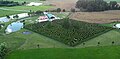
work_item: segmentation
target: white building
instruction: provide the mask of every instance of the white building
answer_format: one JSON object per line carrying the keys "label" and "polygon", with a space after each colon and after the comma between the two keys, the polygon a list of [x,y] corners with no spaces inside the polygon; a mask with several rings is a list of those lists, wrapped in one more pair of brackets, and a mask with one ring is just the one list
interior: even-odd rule
{"label": "white building", "polygon": [[116,24],[115,27],[119,29],[120,29],[120,24]]}
{"label": "white building", "polygon": [[39,6],[44,4],[42,3],[40,3],[32,2],[26,5],[29,6]]}

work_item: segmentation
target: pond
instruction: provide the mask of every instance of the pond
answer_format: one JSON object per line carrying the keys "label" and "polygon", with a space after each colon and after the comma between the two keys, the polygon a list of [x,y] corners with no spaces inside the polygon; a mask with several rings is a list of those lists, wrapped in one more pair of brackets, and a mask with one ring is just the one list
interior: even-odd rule
{"label": "pond", "polygon": [[7,33],[15,32],[23,28],[23,23],[19,22],[14,22],[9,25],[8,26],[6,30],[4,31]]}

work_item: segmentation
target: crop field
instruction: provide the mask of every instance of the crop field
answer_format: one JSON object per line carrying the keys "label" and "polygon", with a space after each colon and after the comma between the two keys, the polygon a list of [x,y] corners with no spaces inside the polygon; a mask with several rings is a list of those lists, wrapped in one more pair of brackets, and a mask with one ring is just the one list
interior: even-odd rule
{"label": "crop field", "polygon": [[3,17],[7,15],[12,15],[21,13],[23,12],[18,11],[14,11],[4,10],[0,10],[0,17]]}
{"label": "crop field", "polygon": [[39,10],[44,11],[53,7],[54,6],[16,6],[12,7],[3,7],[3,8],[15,10],[24,10],[29,11],[30,10],[35,11]]}
{"label": "crop field", "polygon": [[110,9],[110,11],[98,12],[80,12],[74,13],[71,15],[70,16],[71,19],[75,19],[75,20],[88,22],[93,23],[108,23],[116,21],[120,21],[120,10],[115,10],[111,11]]}
{"label": "crop field", "polygon": [[64,48],[44,48],[38,49],[24,50],[18,50],[11,52],[8,56],[7,54],[6,59],[107,59],[105,58],[110,59],[119,59],[120,57],[119,53],[120,49],[120,46],[110,46],[106,47],[96,47],[82,48],[76,48],[72,49]]}
{"label": "crop field", "polygon": [[64,20],[59,20],[52,22],[48,22],[42,23],[32,24],[25,26],[25,28],[35,32],[46,36],[61,42],[70,46],[74,46],[78,44],[88,40],[99,35],[108,31],[112,29],[113,28],[102,26],[98,25],[100,24],[95,24],[83,22],[79,22],[74,20],[64,19],[66,20],[62,19]]}

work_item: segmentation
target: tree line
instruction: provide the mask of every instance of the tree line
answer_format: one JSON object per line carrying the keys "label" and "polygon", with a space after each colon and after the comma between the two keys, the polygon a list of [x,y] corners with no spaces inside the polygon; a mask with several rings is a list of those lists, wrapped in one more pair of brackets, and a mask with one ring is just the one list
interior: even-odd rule
{"label": "tree line", "polygon": [[95,11],[99,11],[112,10],[120,10],[120,5],[115,1],[110,1],[109,3],[103,0],[78,0],[76,3],[76,8],[78,8],[82,11],[89,11],[90,12]]}

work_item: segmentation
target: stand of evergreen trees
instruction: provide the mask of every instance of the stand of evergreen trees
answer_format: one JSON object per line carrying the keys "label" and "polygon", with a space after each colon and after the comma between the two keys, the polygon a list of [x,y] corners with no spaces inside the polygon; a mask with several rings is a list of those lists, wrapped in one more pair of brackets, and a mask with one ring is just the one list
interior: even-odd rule
{"label": "stand of evergreen trees", "polygon": [[76,8],[78,8],[83,11],[89,11],[90,12],[95,11],[99,11],[112,10],[120,10],[120,5],[115,1],[110,1],[108,4],[106,1],[102,0],[80,0],[76,2]]}
{"label": "stand of evergreen trees", "polygon": [[0,6],[16,6],[21,5],[17,2],[11,1],[0,1]]}

